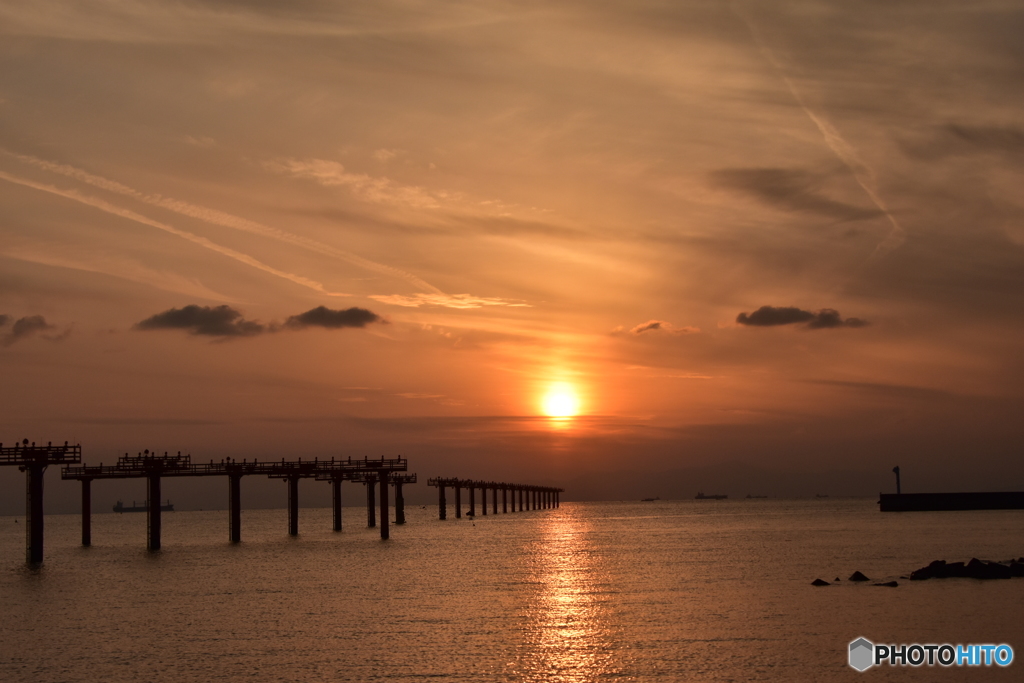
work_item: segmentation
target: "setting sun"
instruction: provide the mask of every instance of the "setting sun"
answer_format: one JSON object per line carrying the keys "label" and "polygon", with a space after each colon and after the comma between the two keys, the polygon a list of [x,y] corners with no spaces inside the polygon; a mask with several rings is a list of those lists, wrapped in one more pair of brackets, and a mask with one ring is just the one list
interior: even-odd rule
{"label": "setting sun", "polygon": [[576,416],[579,411],[579,402],[573,388],[566,384],[557,384],[550,387],[542,402],[542,410],[546,416],[562,418]]}

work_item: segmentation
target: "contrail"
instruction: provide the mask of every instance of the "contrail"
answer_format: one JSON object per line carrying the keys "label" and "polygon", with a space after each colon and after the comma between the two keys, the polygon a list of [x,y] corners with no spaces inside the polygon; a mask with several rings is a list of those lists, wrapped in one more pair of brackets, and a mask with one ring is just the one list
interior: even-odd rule
{"label": "contrail", "polygon": [[16,177],[0,171],[0,179],[73,200],[111,214],[167,232],[250,266],[309,288],[329,296],[350,296],[343,293],[330,292],[320,283],[305,277],[276,269],[248,255],[217,244],[205,238],[154,220],[124,208],[113,205],[101,199],[82,194],[72,189],[65,190],[54,186]]}
{"label": "contrail", "polygon": [[882,256],[899,247],[906,240],[906,232],[893,215],[878,193],[875,184],[875,175],[871,168],[858,156],[856,152],[830,123],[811,109],[786,73],[784,68],[768,47],[754,24],[738,7],[736,3],[730,3],[730,9],[747,27],[755,43],[764,57],[777,71],[782,81],[786,84],[794,99],[819,130],[828,146],[833,152],[847,167],[860,186],[876,206],[889,219],[892,229],[884,239],[878,244],[868,261]]}
{"label": "contrail", "polygon": [[69,165],[60,164],[0,149],[3,153],[41,169],[66,176],[104,190],[131,197],[139,201],[209,223],[270,238],[344,261],[370,271],[404,280],[427,292],[440,295],[444,294],[441,290],[412,274],[390,266],[369,260],[355,254],[314,240],[221,211],[162,196],[158,194],[147,194],[113,180],[92,174]]}

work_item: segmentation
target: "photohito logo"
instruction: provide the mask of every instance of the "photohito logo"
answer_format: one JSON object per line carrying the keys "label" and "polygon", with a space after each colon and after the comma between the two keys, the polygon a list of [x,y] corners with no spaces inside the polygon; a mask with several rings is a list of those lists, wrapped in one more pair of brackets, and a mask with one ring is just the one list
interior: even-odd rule
{"label": "photohito logo", "polygon": [[877,645],[861,637],[849,643],[848,662],[851,667],[862,672],[871,667],[887,663],[891,666],[933,666],[937,664],[944,667],[955,666],[1007,666],[1012,663],[1014,655],[1012,647],[1006,644],[979,644],[961,645],[941,644]]}

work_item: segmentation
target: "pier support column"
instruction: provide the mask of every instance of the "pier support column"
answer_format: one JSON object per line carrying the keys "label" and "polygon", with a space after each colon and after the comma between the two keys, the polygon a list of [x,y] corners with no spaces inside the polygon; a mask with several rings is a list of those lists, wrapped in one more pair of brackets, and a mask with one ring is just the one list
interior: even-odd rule
{"label": "pier support column", "polygon": [[555,506],[556,508],[560,507],[560,494],[559,492],[555,492]]}
{"label": "pier support column", "polygon": [[508,510],[507,505],[507,487],[501,487],[502,495],[502,512],[507,514]]}
{"label": "pier support column", "polygon": [[82,534],[82,545],[87,547],[91,545],[91,484],[92,480],[88,478],[81,479],[82,489],[82,498],[81,502],[82,506],[82,526],[81,530]]}
{"label": "pier support column", "polygon": [[494,515],[498,515],[498,488],[494,487],[492,490],[493,497],[493,501],[492,511]]}
{"label": "pier support column", "polygon": [[341,487],[342,479],[339,477],[331,478],[333,511],[333,527],[334,531],[338,532],[342,531],[342,506]]}
{"label": "pier support column", "polygon": [[406,523],[405,516],[404,500],[403,489],[403,485],[401,481],[396,481],[395,487],[396,524],[400,525]]}
{"label": "pier support column", "polygon": [[299,496],[298,488],[299,482],[299,477],[293,476],[286,477],[288,488],[288,516],[289,534],[293,536],[298,536]]}
{"label": "pier support column", "polygon": [[513,491],[513,505],[514,511],[516,504],[516,495],[518,492],[518,511],[523,511],[523,493],[521,488],[517,491]]}
{"label": "pier support column", "polygon": [[229,540],[233,543],[239,543],[241,539],[240,493],[240,483],[242,474],[228,474],[229,486]]}
{"label": "pier support column", "polygon": [[481,490],[481,514],[486,517],[487,514],[487,487],[482,485]]}
{"label": "pier support column", "polygon": [[461,511],[461,488],[458,484],[455,487],[455,510],[457,519],[461,519],[462,516]]}
{"label": "pier support column", "polygon": [[367,489],[367,527],[376,527],[375,492],[375,480],[372,476],[368,476],[365,484]]}
{"label": "pier support column", "polygon": [[379,474],[380,492],[380,532],[382,540],[387,540],[389,537],[388,498],[388,477],[386,471],[381,470]]}
{"label": "pier support column", "polygon": [[468,515],[475,518],[475,486],[471,485],[469,488],[469,503],[470,507]]}
{"label": "pier support column", "polygon": [[44,534],[43,505],[43,481],[46,464],[30,464],[23,467],[26,472],[26,559],[28,563],[37,564],[43,561]]}
{"label": "pier support column", "polygon": [[439,494],[439,520],[446,520],[446,507],[445,488],[442,484],[438,486]]}
{"label": "pier support column", "polygon": [[159,550],[161,546],[161,512],[160,508],[161,494],[161,483],[159,474],[148,474],[147,479],[147,492],[148,496],[147,507],[147,525],[148,529],[147,540],[147,548],[152,551]]}

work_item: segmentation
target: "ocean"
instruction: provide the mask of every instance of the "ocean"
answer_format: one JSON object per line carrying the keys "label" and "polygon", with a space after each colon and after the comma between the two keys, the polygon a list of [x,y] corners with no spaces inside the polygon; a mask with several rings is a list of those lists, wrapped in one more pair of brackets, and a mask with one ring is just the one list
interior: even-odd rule
{"label": "ocean", "polygon": [[[93,514],[92,547],[80,547],[80,519],[75,514],[46,517],[46,563],[34,569],[24,563],[24,518],[0,517],[0,679],[7,683],[239,681],[640,681],[1024,681],[1024,580],[943,579],[913,582],[899,578],[933,560],[1004,559],[1024,555],[1024,511],[879,513],[873,499],[732,500],[564,503],[557,509],[510,513],[439,521],[436,506],[408,506],[406,525],[392,528],[388,542],[366,526],[365,507],[344,508],[344,532],[332,532],[330,509],[301,509],[299,537],[288,537],[286,510],[243,510],[242,544],[228,543],[227,511],[181,511],[163,514],[163,549],[147,553],[145,514]],[[847,666],[847,645],[860,636],[876,643],[1009,644],[1020,659],[1007,667],[875,667],[862,674]],[[873,579],[865,585],[844,580],[857,569]],[[813,579],[843,579],[838,585],[811,587]],[[897,588],[871,585],[896,579]]]}

